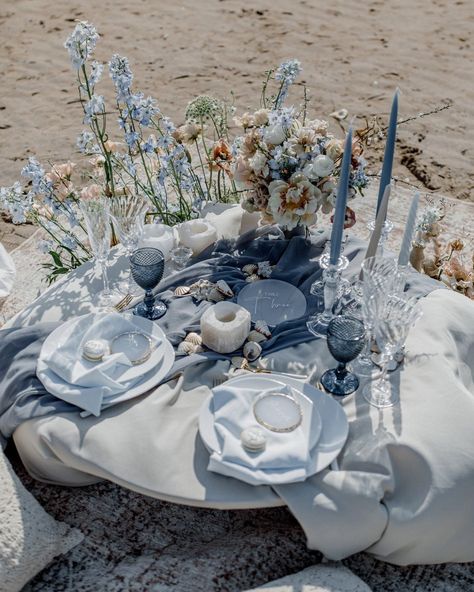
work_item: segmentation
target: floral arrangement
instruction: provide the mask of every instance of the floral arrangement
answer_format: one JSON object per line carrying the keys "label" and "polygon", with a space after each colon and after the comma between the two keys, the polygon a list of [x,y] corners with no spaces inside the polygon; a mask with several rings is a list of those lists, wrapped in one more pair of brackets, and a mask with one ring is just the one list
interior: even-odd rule
{"label": "floral arrangement", "polygon": [[[94,26],[86,22],[79,22],[65,43],[77,80],[78,93],[85,128],[77,138],[77,147],[83,158],[80,166],[70,162],[45,167],[31,157],[22,171],[23,182],[0,188],[0,207],[10,215],[14,223],[32,222],[42,227],[48,236],[39,246],[53,258],[47,265],[50,282],[92,257],[79,207],[80,201],[123,194],[142,193],[150,202],[149,218],[171,225],[199,217],[204,203],[240,201],[246,210],[261,212],[263,222],[277,223],[288,229],[315,224],[318,210],[329,212],[333,208],[335,191],[342,155],[343,142],[329,134],[327,122],[308,119],[306,90],[302,107],[285,107],[284,102],[302,67],[296,59],[285,62],[275,71],[268,71],[264,82],[260,109],[252,114],[246,113],[234,119],[242,131],[241,135],[231,138],[229,121],[235,110],[232,105],[211,96],[198,96],[188,104],[183,125],[177,126],[161,112],[155,99],[133,89],[133,72],[126,57],[114,54],[106,66],[115,90],[115,103],[112,109],[106,106],[105,97],[98,91],[105,65],[93,59],[99,36]],[[350,187],[353,195],[367,185],[361,145],[357,140],[354,145]],[[275,94],[267,96],[271,83],[276,85]],[[110,121],[118,123],[112,131]],[[350,220],[356,219],[351,211]]]}
{"label": "floral arrangement", "polygon": [[[442,229],[440,223],[445,215],[445,205],[442,201],[438,204],[430,204],[422,213],[418,222],[410,259],[413,266],[418,270],[437,280],[443,281],[448,287],[474,300],[474,253],[468,254],[463,241],[459,238],[445,242],[441,241]],[[425,250],[431,246],[429,255]]]}

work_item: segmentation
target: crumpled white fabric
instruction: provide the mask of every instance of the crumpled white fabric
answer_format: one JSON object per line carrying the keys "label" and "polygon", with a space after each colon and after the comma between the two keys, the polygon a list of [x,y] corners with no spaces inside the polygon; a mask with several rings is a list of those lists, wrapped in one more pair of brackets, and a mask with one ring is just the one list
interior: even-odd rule
{"label": "crumpled white fabric", "polygon": [[6,297],[10,294],[16,275],[16,268],[12,258],[3,245],[0,242],[0,298]]}

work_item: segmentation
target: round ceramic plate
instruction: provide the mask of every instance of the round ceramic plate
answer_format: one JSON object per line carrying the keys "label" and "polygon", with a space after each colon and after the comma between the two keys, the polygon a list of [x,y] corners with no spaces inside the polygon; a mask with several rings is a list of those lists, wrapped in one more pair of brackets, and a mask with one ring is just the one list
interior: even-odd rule
{"label": "round ceramic plate", "polygon": [[[150,336],[159,342],[157,346],[152,352],[150,356],[143,364],[132,366],[121,375],[120,382],[132,382],[138,377],[142,378],[123,392],[107,397],[107,402],[117,402],[129,399],[145,392],[160,382],[170,370],[174,362],[175,356],[174,349],[159,326],[148,319],[133,315],[129,315],[129,320],[135,324],[138,331]],[[61,378],[43,362],[43,356],[49,355],[73,333],[78,322],[82,317],[76,317],[58,327],[48,336],[43,345],[37,364],[37,376],[48,392],[61,398],[68,387],[68,383]],[[85,364],[94,365],[94,363],[81,360]]]}
{"label": "round ceramic plate", "polygon": [[[272,378],[257,375],[249,376],[242,376],[229,380],[226,384],[243,387],[247,386],[253,389],[257,387],[261,389],[274,388],[274,381],[289,385],[306,397],[313,403],[313,407],[318,410],[322,424],[320,435],[311,447],[308,471],[308,476],[318,473],[330,465],[342,449],[347,439],[349,427],[346,415],[341,405],[331,397],[307,383],[282,375],[274,374]],[[213,397],[211,394],[202,405],[199,418],[199,432],[204,443],[210,452],[219,451],[219,443],[214,426],[213,403]]]}
{"label": "round ceramic plate", "polygon": [[274,326],[286,321],[298,318],[304,315],[306,311],[306,298],[300,290],[291,284],[280,280],[269,279],[254,282],[247,285],[240,291],[237,297],[237,303],[249,311],[251,315],[252,321],[262,320],[266,321],[269,325]]}

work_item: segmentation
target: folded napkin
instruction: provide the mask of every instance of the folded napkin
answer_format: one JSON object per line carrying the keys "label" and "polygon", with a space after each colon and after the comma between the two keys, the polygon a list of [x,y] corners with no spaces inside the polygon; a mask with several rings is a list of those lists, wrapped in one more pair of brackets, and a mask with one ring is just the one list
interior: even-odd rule
{"label": "folded napkin", "polygon": [[0,242],[0,299],[9,295],[13,285],[15,279],[16,273],[16,269],[13,260],[2,244]]}
{"label": "folded napkin", "polygon": [[[264,391],[246,387],[228,386],[224,385],[214,390],[213,402],[214,410],[214,425],[221,450],[211,453],[208,470],[237,478],[254,485],[285,483],[305,480],[307,476],[307,468],[310,458],[310,432],[301,425],[289,433],[277,433],[263,428],[267,439],[266,448],[260,452],[248,452],[241,444],[240,435],[243,429],[250,426],[258,425],[253,412],[253,404],[259,395],[274,392],[290,394],[286,391],[291,388],[284,385]],[[293,393],[298,402],[298,393]]]}
{"label": "folded napkin", "polygon": [[[132,363],[124,353],[106,355],[101,362],[91,362],[82,357],[82,349],[85,342],[92,339],[103,339],[109,341],[122,333],[137,331],[137,326],[125,316],[113,312],[92,314],[82,317],[72,328],[70,332],[54,351],[46,355],[43,348],[39,359],[63,381],[57,387],[57,391],[52,394],[86,411],[98,416],[104,403],[109,398],[131,388],[143,378],[143,374],[139,371],[127,380],[123,378],[125,372],[132,367]],[[159,339],[153,338],[154,346],[158,345]]]}

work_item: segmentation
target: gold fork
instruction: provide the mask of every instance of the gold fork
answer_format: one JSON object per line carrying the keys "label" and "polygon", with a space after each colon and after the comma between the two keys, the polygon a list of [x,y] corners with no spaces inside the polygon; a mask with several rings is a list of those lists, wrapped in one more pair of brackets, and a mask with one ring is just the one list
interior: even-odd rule
{"label": "gold fork", "polygon": [[127,294],[116,304],[112,307],[118,312],[122,311],[129,305],[132,300],[132,296],[131,294]]}

